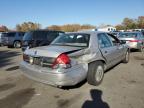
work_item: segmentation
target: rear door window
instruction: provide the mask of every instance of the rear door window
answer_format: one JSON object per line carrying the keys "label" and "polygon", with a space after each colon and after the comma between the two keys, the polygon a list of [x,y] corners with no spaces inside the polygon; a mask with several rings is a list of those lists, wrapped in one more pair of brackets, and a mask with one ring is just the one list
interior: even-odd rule
{"label": "rear door window", "polygon": [[112,45],[112,43],[108,36],[104,33],[100,33],[102,34],[98,34],[98,41],[100,48],[102,48],[111,47]]}
{"label": "rear door window", "polygon": [[111,41],[113,45],[113,46],[117,46],[119,42],[120,44],[120,42],[116,37],[109,34],[107,34]]}

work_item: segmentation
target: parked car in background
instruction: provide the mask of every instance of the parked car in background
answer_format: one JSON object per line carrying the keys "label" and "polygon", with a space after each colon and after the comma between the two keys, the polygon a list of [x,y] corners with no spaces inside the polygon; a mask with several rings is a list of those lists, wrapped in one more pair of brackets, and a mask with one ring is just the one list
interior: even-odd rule
{"label": "parked car in background", "polygon": [[116,31],[112,32],[109,33],[115,36],[118,37],[118,36],[120,32]]}
{"label": "parked car in background", "polygon": [[23,38],[22,47],[22,51],[25,51],[26,49],[35,47],[49,45],[55,38],[61,34],[65,33],[61,31],[44,30],[33,30],[35,31],[30,31],[25,34]]}
{"label": "parked car in background", "polygon": [[118,35],[120,36],[118,36],[120,40],[124,42],[132,49],[137,49],[141,51],[141,50],[144,46],[144,35],[140,32],[123,32]]}
{"label": "parked car in background", "polygon": [[1,41],[2,36],[2,32],[0,32],[0,46],[2,46],[2,39]]}
{"label": "parked car in background", "polygon": [[104,75],[104,71],[110,68],[118,63],[122,61],[123,62],[127,63],[129,60],[129,49],[127,45],[125,44],[121,44],[118,38],[110,34],[104,33],[105,32],[84,31],[86,32],[81,32],[69,33],[58,36],[50,45],[41,47],[34,48],[26,50],[23,54],[23,60],[20,65],[20,69],[22,70],[23,74],[30,78],[40,82],[56,86],[58,87],[65,86],[75,85],[82,81],[82,80],[87,79],[88,83],[94,85],[98,85],[102,82]]}
{"label": "parked car in background", "polygon": [[8,48],[14,47],[15,48],[20,48],[21,47],[22,39],[25,33],[23,32],[6,32],[8,33],[3,33],[2,36],[2,44],[6,46],[8,46]]}
{"label": "parked car in background", "polygon": [[142,31],[141,31],[144,37],[144,30]]}

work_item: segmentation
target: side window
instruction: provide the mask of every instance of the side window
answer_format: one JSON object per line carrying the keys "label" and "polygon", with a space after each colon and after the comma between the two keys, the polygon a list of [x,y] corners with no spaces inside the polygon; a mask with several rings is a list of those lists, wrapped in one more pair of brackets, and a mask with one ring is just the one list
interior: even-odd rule
{"label": "side window", "polygon": [[33,34],[34,41],[35,40],[45,40],[46,38],[46,33],[48,32],[42,31],[35,31]]}
{"label": "side window", "polygon": [[14,37],[16,33],[8,33],[7,36],[10,37]]}
{"label": "side window", "polygon": [[98,34],[98,42],[100,46],[100,48],[102,48],[111,47],[112,45],[112,44],[109,38],[106,34],[102,33],[100,34]]}
{"label": "side window", "polygon": [[20,31],[19,36],[23,37],[25,35],[23,34],[25,33],[21,32]]}

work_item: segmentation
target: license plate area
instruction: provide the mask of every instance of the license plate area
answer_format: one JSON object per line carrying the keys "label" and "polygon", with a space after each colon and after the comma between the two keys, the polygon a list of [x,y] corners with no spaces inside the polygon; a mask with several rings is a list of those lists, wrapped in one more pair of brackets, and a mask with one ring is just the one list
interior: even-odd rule
{"label": "license plate area", "polygon": [[33,64],[40,65],[41,65],[41,58],[39,57],[33,57]]}

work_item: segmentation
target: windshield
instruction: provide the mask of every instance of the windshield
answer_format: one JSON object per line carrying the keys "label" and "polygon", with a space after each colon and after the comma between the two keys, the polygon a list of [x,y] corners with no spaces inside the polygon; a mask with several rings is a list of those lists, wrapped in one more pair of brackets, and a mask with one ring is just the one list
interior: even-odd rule
{"label": "windshield", "polygon": [[23,40],[32,40],[32,32],[26,32],[28,33],[24,33],[26,34],[24,35]]}
{"label": "windshield", "polygon": [[61,35],[56,38],[51,44],[52,45],[58,45],[67,46],[82,47],[88,47],[89,44],[89,40],[90,36],[89,34],[63,34],[65,35]]}
{"label": "windshield", "polygon": [[121,33],[119,36],[119,38],[137,38],[138,36],[138,34],[136,33]]}

